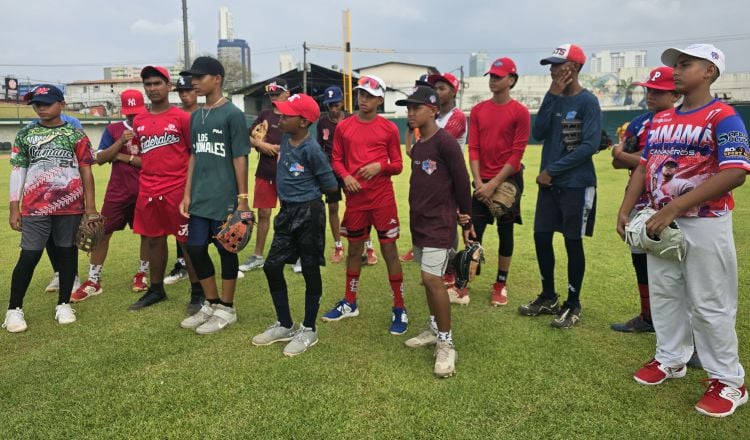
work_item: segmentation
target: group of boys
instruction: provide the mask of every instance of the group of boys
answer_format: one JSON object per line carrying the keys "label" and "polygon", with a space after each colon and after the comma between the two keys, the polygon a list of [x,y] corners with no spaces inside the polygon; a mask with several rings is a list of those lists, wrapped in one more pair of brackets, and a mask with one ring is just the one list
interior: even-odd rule
{"label": "group of boys", "polygon": [[[168,104],[169,74],[157,65],[144,68],[141,76],[152,107],[131,119],[104,142],[96,159],[84,134],[59,121],[62,93],[52,88],[38,89],[30,100],[42,120],[21,131],[13,150],[11,184],[11,227],[22,231],[22,251],[11,282],[11,302],[4,326],[10,331],[25,330],[21,302],[49,234],[63,255],[74,253],[73,237],[81,212],[94,213],[92,162],[140,167],[140,185],[134,203],[133,230],[144,237],[141,272],[150,271],[151,284],[132,310],[165,300],[166,235],[188,243],[183,255],[200,301],[206,301],[180,324],[201,334],[216,332],[237,321],[233,301],[238,265],[237,256],[220,248],[223,290],[219,296],[208,246],[225,216],[236,208],[248,210],[247,157],[251,145],[262,155],[256,175],[253,207],[259,210],[255,252],[243,269],[263,267],[278,321],[251,339],[255,346],[287,341],[283,354],[295,357],[319,341],[315,323],[323,290],[319,267],[324,264],[326,212],[321,196],[327,194],[335,243],[333,261],[342,261],[344,249],[338,234],[347,238],[345,297],[321,317],[329,322],[358,316],[361,258],[372,228],[378,235],[393,297],[390,333],[400,335],[408,331],[402,269],[395,244],[401,231],[391,177],[403,171],[399,132],[395,124],[378,115],[387,85],[377,76],[362,76],[355,88],[359,112],[347,118],[340,108],[343,95],[337,87],[327,89],[322,99],[330,111],[321,118],[319,104],[307,94],[291,94],[286,84],[278,80],[266,86],[274,108],[262,113],[248,132],[240,111],[227,103],[221,91],[224,73],[219,61],[201,56],[185,74],[192,75],[192,87],[207,103],[191,116]],[[409,200],[413,259],[419,264],[430,313],[427,330],[405,342],[408,347],[436,346],[434,372],[439,378],[454,374],[457,354],[452,341],[450,302],[469,303],[467,290],[446,288],[446,273],[457,245],[459,225],[465,242],[482,241],[485,228],[496,221],[499,239],[497,275],[490,292],[490,305],[501,306],[508,303],[507,279],[514,247],[513,224],[521,224],[520,202],[499,219],[487,208],[498,185],[510,180],[523,192],[522,159],[530,133],[543,143],[533,235],[543,289],[536,299],[517,308],[521,316],[555,315],[551,326],[570,329],[580,322],[585,259],[582,238],[593,234],[596,205],[596,176],[592,157],[601,146],[602,118],[597,98],[578,82],[586,57],[581,47],[565,43],[540,63],[550,66],[552,81],[532,127],[527,109],[509,96],[518,79],[516,65],[509,57],[495,60],[487,73],[492,98],[473,107],[468,121],[471,183],[461,151],[467,123],[454,109],[460,82],[450,74],[433,75],[396,104],[407,107],[408,125],[419,135],[406,145],[411,164]],[[634,119],[626,132],[636,147],[625,152],[623,143],[613,148],[614,166],[632,170],[616,227],[621,236],[636,212],[647,207],[657,211],[643,226],[651,237],[676,224],[684,235],[688,252],[677,262],[633,249],[642,313],[614,330],[657,332],[656,356],[633,376],[638,383],[650,385],[685,376],[685,365],[696,350],[709,377],[707,391],[695,408],[704,415],[727,416],[747,400],[735,329],[737,298],[737,265],[732,236],[732,189],[742,184],[750,167],[746,128],[732,108],[711,97],[710,86],[724,70],[724,53],[710,45],[693,45],[683,50],[669,49],[661,57],[667,67],[655,69],[643,84],[650,113]],[[283,266],[298,263],[306,284],[304,320],[296,327],[291,315]],[[562,304],[555,290],[553,232],[562,232],[568,259],[568,296]],[[67,298],[75,272],[75,258],[65,258],[60,270],[60,296],[55,316],[61,324],[76,320]],[[99,294],[101,264],[92,256],[87,295]],[[282,206],[274,222],[274,238],[265,260],[262,254],[277,196]],[[109,236],[128,222],[107,206],[103,209],[117,220],[107,231],[103,253]],[[338,229],[338,205],[340,188],[346,193],[346,209]],[[269,126],[265,136],[248,136],[259,123]],[[309,127],[318,122],[317,140],[310,136]],[[673,108],[681,94],[684,103]]]}

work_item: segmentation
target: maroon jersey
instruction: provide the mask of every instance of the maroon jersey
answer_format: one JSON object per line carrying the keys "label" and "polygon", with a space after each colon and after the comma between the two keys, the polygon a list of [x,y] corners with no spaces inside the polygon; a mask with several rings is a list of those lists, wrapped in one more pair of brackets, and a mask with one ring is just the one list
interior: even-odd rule
{"label": "maroon jersey", "polygon": [[172,107],[168,110],[158,114],[147,112],[139,114],[134,120],[135,134],[133,140],[139,147],[141,154],[140,193],[148,196],[164,194],[185,186],[187,175],[187,171],[191,148],[190,127],[190,114],[176,107]]}
{"label": "maroon jersey", "polygon": [[455,238],[457,221],[457,211],[466,214],[471,214],[471,192],[469,176],[461,149],[453,136],[443,129],[439,129],[435,134],[426,141],[420,140],[413,145],[409,199],[412,241],[415,246],[446,249],[452,246]]}
{"label": "maroon jersey", "polygon": [[[110,202],[135,202],[138,194],[140,169],[130,164],[119,161],[113,161],[112,168],[104,199]],[[125,130],[133,130],[125,120],[108,125],[105,129],[99,145],[99,151],[105,150],[110,147],[121,138]],[[138,146],[132,141],[124,142],[118,153],[131,156],[140,156],[140,152]]]}
{"label": "maroon jersey", "polygon": [[316,129],[318,144],[322,147],[330,162],[332,160],[333,142],[334,134],[338,123],[331,120],[327,115],[322,115],[318,122]]}
{"label": "maroon jersey", "polygon": [[[253,123],[249,129],[250,134],[256,126],[264,121],[268,121],[268,129],[265,142],[275,145],[281,145],[282,132],[279,128],[280,114],[275,113],[271,108],[263,111]],[[276,176],[277,156],[269,156],[261,153],[255,176],[261,179],[274,181]]]}

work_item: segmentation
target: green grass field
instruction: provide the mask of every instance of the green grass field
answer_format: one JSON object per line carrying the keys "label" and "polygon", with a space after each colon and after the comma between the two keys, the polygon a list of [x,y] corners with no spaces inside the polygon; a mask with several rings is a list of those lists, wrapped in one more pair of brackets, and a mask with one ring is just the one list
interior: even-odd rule
{"label": "green grass field", "polygon": [[[36,438],[278,438],[289,439],[362,438],[559,438],[740,439],[750,433],[750,406],[742,407],[731,419],[715,420],[699,415],[692,406],[702,396],[704,371],[691,370],[686,377],[654,388],[635,384],[631,374],[653,355],[655,336],[614,333],[608,324],[634,316],[638,310],[638,298],[628,250],[613,230],[626,176],[611,169],[607,152],[595,157],[599,179],[598,207],[595,236],[585,241],[587,271],[582,292],[583,312],[581,326],[565,332],[549,327],[550,317],[530,318],[518,316],[516,306],[531,299],[541,290],[531,235],[536,192],[533,181],[539,162],[539,147],[530,147],[525,156],[527,191],[522,200],[525,224],[516,229],[516,251],[509,279],[510,303],[506,308],[489,308],[487,292],[496,268],[497,237],[486,233],[487,265],[480,278],[472,284],[472,304],[453,308],[454,339],[459,355],[456,377],[440,381],[432,376],[432,349],[410,350],[402,342],[421,329],[428,314],[416,264],[405,264],[406,300],[412,325],[407,337],[388,335],[391,298],[383,262],[362,271],[359,318],[328,324],[319,321],[320,343],[301,357],[284,358],[281,345],[252,347],[249,339],[276,319],[262,271],[253,272],[238,283],[238,323],[220,334],[202,337],[179,327],[188,297],[188,283],[167,287],[169,301],[137,313],[125,310],[138,297],[129,290],[130,278],[137,268],[138,241],[129,231],[115,234],[103,275],[104,294],[76,305],[78,322],[61,328],[53,319],[56,295],[43,292],[52,272],[45,256],[39,265],[24,304],[29,331],[14,335],[0,331],[0,437],[7,439]],[[748,307],[750,240],[750,191],[745,187],[736,192],[735,226],[740,272],[740,300],[738,320],[741,359],[750,364]],[[19,235],[6,226],[0,230],[1,256],[5,264],[0,280],[3,295],[8,295],[11,273],[18,254]],[[323,269],[324,289],[321,311],[329,309],[343,294],[344,266],[330,264]],[[399,245],[401,252],[411,244],[408,229],[408,170],[394,181],[404,228]],[[304,281],[287,269],[294,318],[302,319]],[[561,238],[556,239],[558,291],[565,292],[565,256]],[[95,168],[100,207],[109,167]],[[0,167],[0,202],[6,207],[8,167]],[[80,274],[85,275],[88,262],[85,254],[80,255]]]}

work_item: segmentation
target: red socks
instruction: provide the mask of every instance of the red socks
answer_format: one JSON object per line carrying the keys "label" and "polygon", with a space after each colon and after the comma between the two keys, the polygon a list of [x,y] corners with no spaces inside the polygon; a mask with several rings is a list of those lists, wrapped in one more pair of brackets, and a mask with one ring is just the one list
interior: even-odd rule
{"label": "red socks", "polygon": [[345,300],[350,304],[354,304],[356,301],[356,296],[358,291],[359,283],[360,272],[354,272],[347,269],[346,275],[346,279]]}
{"label": "red socks", "polygon": [[403,275],[404,274],[400,273],[395,275],[389,275],[389,281],[393,294],[393,307],[398,308],[404,308],[403,293]]}
{"label": "red socks", "polygon": [[648,284],[638,284],[639,294],[640,292],[641,313],[641,317],[646,321],[650,323],[652,322],[650,307],[649,288]]}

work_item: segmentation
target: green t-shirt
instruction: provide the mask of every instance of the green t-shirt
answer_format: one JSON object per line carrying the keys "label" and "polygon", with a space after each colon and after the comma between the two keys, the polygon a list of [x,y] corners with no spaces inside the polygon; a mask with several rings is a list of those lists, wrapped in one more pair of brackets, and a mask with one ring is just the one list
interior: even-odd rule
{"label": "green t-shirt", "polygon": [[190,214],[216,220],[225,220],[227,215],[236,209],[238,191],[233,162],[234,158],[246,156],[250,153],[250,145],[247,124],[243,113],[230,101],[220,106],[209,110],[197,109],[191,116],[192,153],[195,159],[192,177]]}

